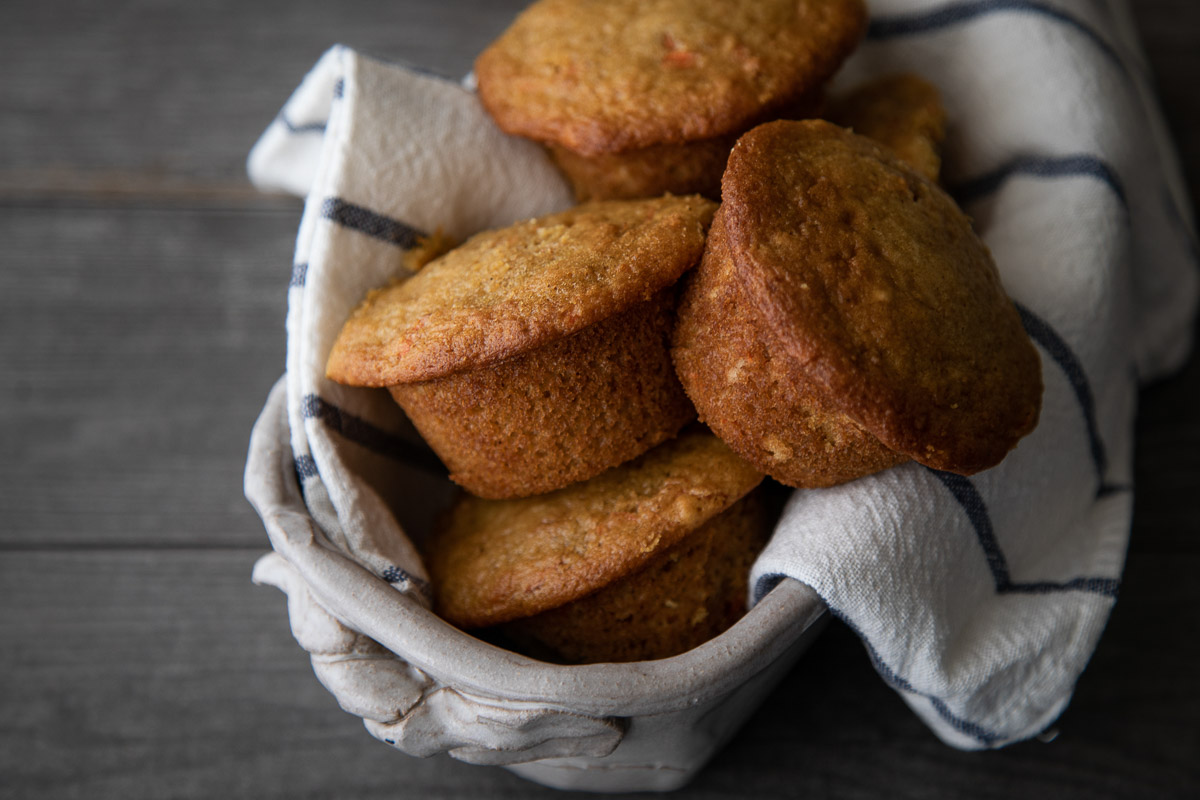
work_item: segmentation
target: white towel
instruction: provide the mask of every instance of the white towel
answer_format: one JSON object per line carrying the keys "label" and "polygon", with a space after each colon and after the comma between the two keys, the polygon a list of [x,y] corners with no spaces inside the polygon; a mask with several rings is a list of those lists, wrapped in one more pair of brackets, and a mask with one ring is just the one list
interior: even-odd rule
{"label": "white towel", "polygon": [[[1197,288],[1196,252],[1187,201],[1124,0],[875,0],[867,39],[838,78],[841,87],[898,70],[917,72],[940,87],[950,120],[944,179],[991,250],[1042,358],[1045,395],[1039,426],[1000,466],[967,479],[910,464],[831,489],[795,492],[751,579],[756,599],[784,575],[808,583],[862,639],[877,670],[945,742],[964,749],[995,747],[1039,734],[1062,712],[1097,643],[1119,590],[1132,508],[1132,432],[1138,383],[1176,368],[1186,356]],[[252,151],[248,170],[257,186],[306,196],[289,295],[287,389],[293,451],[310,511],[334,545],[401,590],[424,596],[426,575],[402,528],[428,521],[392,517],[393,494],[437,497],[446,487],[420,466],[429,457],[385,393],[344,388],[324,379],[324,360],[343,321],[368,290],[404,275],[403,254],[421,236],[441,231],[457,238],[570,205],[567,188],[538,147],[499,133],[465,85],[334,47],[312,70]]]}

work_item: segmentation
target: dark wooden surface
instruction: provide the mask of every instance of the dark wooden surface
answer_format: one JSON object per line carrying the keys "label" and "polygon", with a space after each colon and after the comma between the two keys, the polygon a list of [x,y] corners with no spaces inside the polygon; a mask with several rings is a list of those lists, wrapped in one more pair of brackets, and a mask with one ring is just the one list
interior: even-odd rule
{"label": "dark wooden surface", "polygon": [[[555,795],[498,769],[410,758],[377,743],[318,685],[286,627],[282,594],[249,584],[249,569],[266,544],[261,524],[241,496],[241,474],[250,425],[283,365],[284,295],[300,203],[256,194],[243,178],[245,153],[306,70],[333,41],[458,76],[520,2],[87,2],[5,3],[0,11],[0,620],[0,798],[547,797]],[[874,674],[858,641],[835,624],[737,738],[680,797],[1200,797],[1200,605],[1195,598],[1200,557],[1200,362],[1195,357],[1181,374],[1143,391],[1138,422],[1137,501],[1127,572],[1112,622],[1051,742],[1028,742],[994,753],[960,753],[940,744]],[[1200,195],[1200,7],[1189,0],[1141,0],[1134,7],[1193,196]]]}

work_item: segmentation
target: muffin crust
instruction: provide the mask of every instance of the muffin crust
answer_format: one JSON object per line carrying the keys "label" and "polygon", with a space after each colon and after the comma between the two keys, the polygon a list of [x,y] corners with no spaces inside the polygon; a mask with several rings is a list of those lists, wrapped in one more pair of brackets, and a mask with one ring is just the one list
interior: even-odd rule
{"label": "muffin crust", "polygon": [[445,619],[464,628],[484,627],[536,614],[585,596],[640,568],[750,492],[764,477],[713,435],[697,425],[632,461],[587,480],[541,496],[493,502],[465,495],[452,510],[443,529],[429,541],[425,555],[435,591],[435,609]]}
{"label": "muffin crust", "polygon": [[735,134],[773,115],[827,81],[864,34],[867,16],[863,0],[590,0],[541,0],[527,8],[501,36],[478,57],[475,67],[481,101],[503,130],[590,156]]}
{"label": "muffin crust", "polygon": [[579,600],[501,626],[504,633],[530,653],[551,660],[569,663],[620,662],[666,658],[690,650],[726,630],[744,614],[747,608],[748,580],[753,561],[767,541],[770,520],[760,490],[756,490],[699,527],[638,570]]}
{"label": "muffin crust", "polygon": [[592,203],[474,236],[464,244],[426,265],[412,278],[372,292],[348,320],[333,347],[326,366],[327,377],[348,385],[380,387],[435,378],[496,362],[572,334],[655,295],[699,261],[715,204],[700,197],[663,197],[639,201]]}
{"label": "muffin crust", "polygon": [[734,265],[725,240],[722,213],[718,210],[701,267],[689,275],[681,298],[672,356],[681,379],[700,412],[700,419],[736,451],[779,481],[793,487],[819,488],[839,484],[907,461],[909,457],[893,452],[822,396],[819,388],[803,378],[803,365],[793,360],[745,297],[733,274]]}
{"label": "muffin crust", "polygon": [[828,116],[829,120],[882,144],[916,171],[931,181],[938,181],[941,169],[941,150],[945,138],[946,116],[937,87],[914,74],[899,74],[872,81],[831,102]]}
{"label": "muffin crust", "polygon": [[627,310],[576,333],[488,367],[458,372],[440,378],[392,386],[388,389],[450,471],[451,479],[482,498],[509,498],[543,493],[590,477],[634,457],[676,434],[696,413],[672,370],[668,349],[676,294],[672,286]]}
{"label": "muffin crust", "polygon": [[[811,432],[836,419],[837,436],[821,435],[828,441],[849,433],[848,457],[877,468],[888,459],[852,443],[863,439],[837,417],[844,417],[889,450],[935,468],[968,474],[996,465],[1037,422],[1042,388],[1039,358],[1004,290],[986,248],[972,232],[969,221],[946,194],[875,143],[826,121],[769,122],[738,140],[724,177],[720,226],[709,247],[725,249],[725,272],[752,313],[773,363],[791,364],[796,390],[824,414],[805,427]],[[681,380],[706,421],[745,415],[746,411],[721,406],[721,393],[689,362],[719,339],[711,311],[705,328],[692,309],[721,295],[689,288],[676,335]],[[768,397],[755,409],[763,425],[779,437],[772,450],[812,452],[810,437],[785,438],[786,426],[765,420],[775,407]],[[722,252],[704,261],[692,287],[719,279]],[[739,452],[773,475],[771,460],[755,460],[750,454],[766,437],[738,445]]]}

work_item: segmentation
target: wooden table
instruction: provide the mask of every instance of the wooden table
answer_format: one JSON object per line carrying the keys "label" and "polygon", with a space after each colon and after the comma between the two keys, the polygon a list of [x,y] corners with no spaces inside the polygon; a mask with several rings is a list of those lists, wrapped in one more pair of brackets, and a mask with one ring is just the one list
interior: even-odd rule
{"label": "wooden table", "polygon": [[[266,546],[263,528],[241,495],[247,435],[269,387],[283,370],[285,292],[300,203],[255,193],[244,178],[245,153],[309,66],[334,41],[457,76],[511,17],[519,2],[283,2],[74,2],[6,3],[0,14],[0,650],[0,798],[541,797],[553,794],[498,769],[406,757],[375,741],[321,689],[286,626],[282,594],[249,584],[250,565]],[[862,647],[843,627],[834,624],[749,725],[681,797],[1200,797],[1200,606],[1195,599],[1200,563],[1200,359],[1181,374],[1144,391],[1138,420],[1137,507],[1124,585],[1108,630],[1052,742],[1029,741],[995,753],[960,753],[939,743],[872,671]],[[1187,0],[1156,0],[1134,4],[1194,198],[1200,196],[1200,6]]]}

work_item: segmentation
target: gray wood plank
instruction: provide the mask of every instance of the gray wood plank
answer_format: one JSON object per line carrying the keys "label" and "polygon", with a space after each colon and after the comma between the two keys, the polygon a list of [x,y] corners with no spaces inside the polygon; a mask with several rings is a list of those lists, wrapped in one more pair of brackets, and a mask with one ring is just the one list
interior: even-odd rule
{"label": "gray wood plank", "polygon": [[[373,740],[356,719],[342,712],[313,676],[306,655],[294,644],[287,627],[283,594],[250,585],[249,574],[256,553],[195,551],[62,554],[7,554],[0,563],[0,639],[6,643],[0,655],[0,776],[0,797],[47,798],[315,798],[340,796],[350,786],[362,797],[447,796],[439,787],[450,759],[412,760]],[[489,785],[494,778],[470,769],[452,771],[457,786]]]}
{"label": "gray wood plank", "polygon": [[[0,561],[0,738],[0,796],[36,798],[548,797],[552,795],[501,770],[464,765],[446,758],[412,759],[375,741],[322,690],[287,629],[282,594],[249,584],[252,551],[134,551],[9,554]],[[989,755],[957,752],[939,743],[872,670],[861,644],[843,626],[833,625],[738,736],[679,798],[792,797],[942,797],[1183,798],[1200,788],[1200,731],[1194,726],[1200,710],[1192,666],[1200,655],[1197,638],[1170,633],[1200,627],[1191,585],[1200,557],[1137,555],[1130,562],[1125,595],[1053,743],[1028,742]]]}
{"label": "gray wood plank", "polygon": [[502,29],[524,3],[513,0],[462,0],[434,3],[398,0],[334,3],[304,0],[245,3],[225,0],[198,3],[104,2],[72,0],[49,3],[6,3],[0,6],[0,159],[0,198],[76,192],[75,183],[94,193],[178,193],[180,179],[234,202],[239,192],[251,203],[242,165],[250,147],[310,67],[329,46],[340,42],[380,57],[405,61],[456,78],[469,71],[475,54]]}
{"label": "gray wood plank", "polygon": [[298,207],[279,214],[61,208],[10,209],[0,214],[0,337],[0,487],[0,543],[44,546],[149,543],[203,546],[263,543],[262,527],[242,497],[241,478],[250,428],[270,387],[284,370],[284,317]]}

